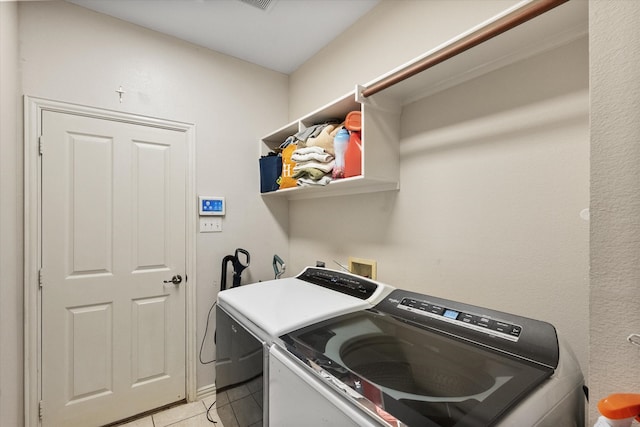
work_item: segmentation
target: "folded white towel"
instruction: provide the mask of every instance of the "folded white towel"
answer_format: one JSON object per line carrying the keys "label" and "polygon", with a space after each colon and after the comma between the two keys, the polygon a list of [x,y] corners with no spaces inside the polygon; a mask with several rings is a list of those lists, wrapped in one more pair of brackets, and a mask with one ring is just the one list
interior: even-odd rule
{"label": "folded white towel", "polygon": [[322,153],[314,152],[304,153],[300,153],[299,154],[297,150],[292,153],[291,159],[296,162],[315,161],[325,163],[329,162],[335,158],[331,154],[327,153],[322,150]]}
{"label": "folded white towel", "polygon": [[296,164],[294,168],[294,172],[302,170],[309,168],[313,168],[318,169],[326,173],[330,172],[334,169],[335,162],[333,159],[332,161],[325,163],[314,161],[309,161]]}
{"label": "folded white towel", "polygon": [[301,154],[316,153],[321,154],[326,152],[324,149],[318,146],[310,146],[306,147],[303,147],[297,148],[294,152]]}
{"label": "folded white towel", "polygon": [[324,176],[318,180],[314,180],[309,178],[299,178],[297,181],[297,185],[300,186],[323,186],[329,184],[332,180],[330,176],[326,175]]}

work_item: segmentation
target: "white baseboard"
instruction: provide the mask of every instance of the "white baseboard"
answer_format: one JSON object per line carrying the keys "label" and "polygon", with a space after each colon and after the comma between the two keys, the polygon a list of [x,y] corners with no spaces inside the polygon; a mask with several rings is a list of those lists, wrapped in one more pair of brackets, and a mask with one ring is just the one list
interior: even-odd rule
{"label": "white baseboard", "polygon": [[211,384],[197,389],[196,394],[196,400],[200,400],[215,394],[216,392],[215,384]]}

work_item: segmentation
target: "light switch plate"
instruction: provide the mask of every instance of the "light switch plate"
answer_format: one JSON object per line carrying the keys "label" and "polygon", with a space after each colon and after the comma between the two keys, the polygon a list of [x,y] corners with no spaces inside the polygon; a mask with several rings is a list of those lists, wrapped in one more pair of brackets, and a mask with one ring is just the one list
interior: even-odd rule
{"label": "light switch plate", "polygon": [[222,217],[200,217],[200,226],[199,228],[201,233],[216,232],[222,232]]}

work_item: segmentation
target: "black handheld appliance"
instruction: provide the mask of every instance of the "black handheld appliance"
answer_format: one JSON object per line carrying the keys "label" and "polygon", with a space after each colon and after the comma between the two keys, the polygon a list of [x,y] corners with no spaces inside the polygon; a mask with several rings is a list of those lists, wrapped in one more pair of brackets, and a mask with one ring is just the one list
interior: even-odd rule
{"label": "black handheld appliance", "polygon": [[227,266],[230,261],[232,263],[233,273],[232,287],[240,286],[241,282],[241,275],[244,269],[248,267],[250,263],[250,255],[248,251],[238,247],[235,251],[234,255],[228,255],[223,258],[222,265],[222,269],[220,285],[220,289],[221,291],[226,289],[227,273]]}

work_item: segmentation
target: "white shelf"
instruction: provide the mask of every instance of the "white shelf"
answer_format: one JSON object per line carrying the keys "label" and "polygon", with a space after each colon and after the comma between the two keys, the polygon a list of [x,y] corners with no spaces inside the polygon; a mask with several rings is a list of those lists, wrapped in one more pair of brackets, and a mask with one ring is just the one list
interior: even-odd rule
{"label": "white shelf", "polygon": [[326,122],[332,119],[343,120],[349,111],[361,110],[361,104],[355,100],[355,93],[351,92],[336,100],[293,122],[277,130],[262,138],[261,142],[263,155],[272,150],[278,147],[290,136],[315,124]]}
{"label": "white shelf", "polygon": [[366,179],[362,176],[357,176],[333,181],[325,186],[309,186],[289,188],[267,193],[262,193],[262,196],[278,198],[279,197],[291,200],[297,200],[324,197],[366,193],[384,191],[399,190],[399,184],[397,181],[393,182],[383,181],[372,179]]}
{"label": "white shelf", "polygon": [[262,138],[261,143],[261,151],[262,155],[278,147],[290,136],[310,126],[333,119],[343,120],[350,111],[362,111],[362,176],[338,179],[325,186],[309,186],[288,188],[266,193],[261,193],[263,197],[278,197],[292,200],[394,190],[399,190],[399,149],[398,145],[400,114],[400,109],[387,107],[382,109],[374,103],[367,102],[361,103],[356,100],[354,91],[302,118],[291,123]]}

